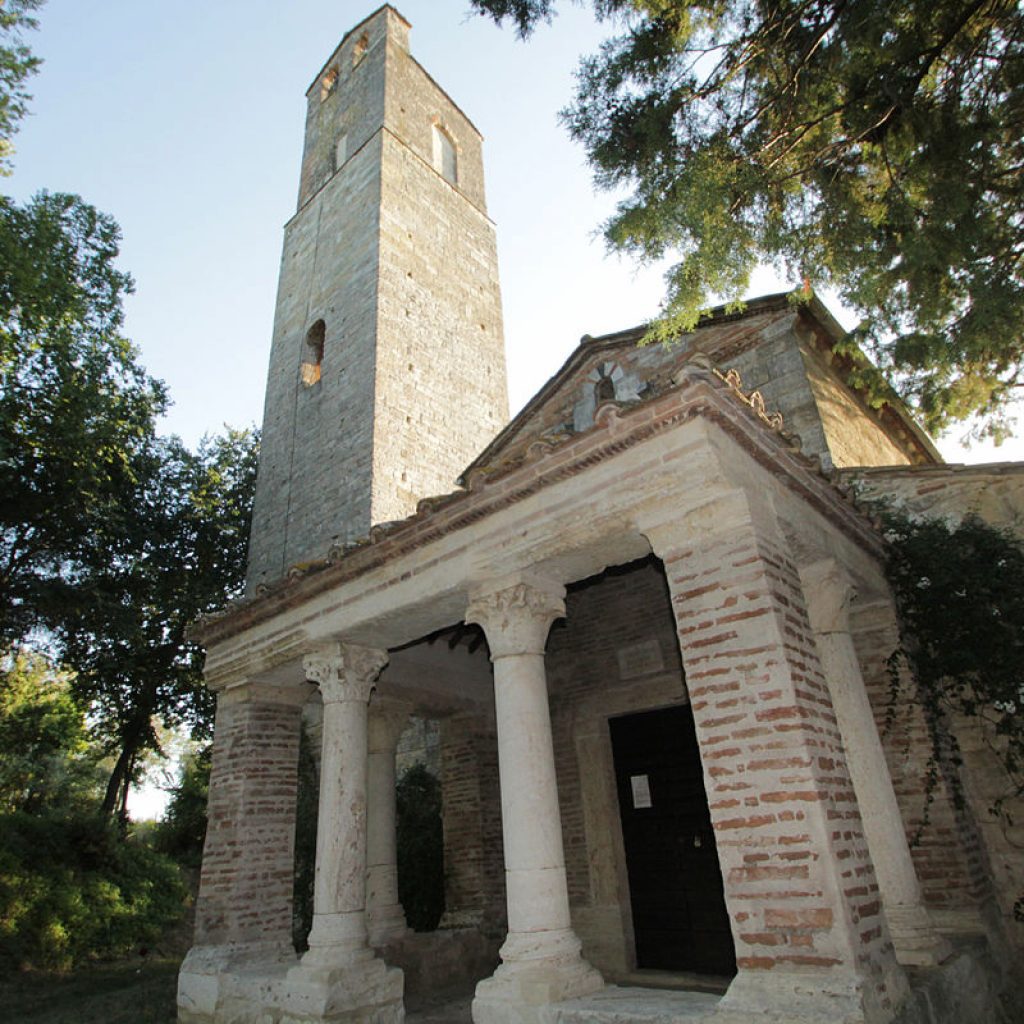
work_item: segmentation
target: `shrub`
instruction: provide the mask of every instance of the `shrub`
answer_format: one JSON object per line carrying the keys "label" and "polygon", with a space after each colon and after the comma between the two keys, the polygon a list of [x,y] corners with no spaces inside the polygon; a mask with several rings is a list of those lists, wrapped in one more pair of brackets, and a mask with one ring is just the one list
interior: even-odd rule
{"label": "shrub", "polygon": [[186,893],[176,866],[164,856],[138,842],[120,837],[116,827],[88,814],[61,816],[54,812],[34,815],[19,811],[0,816],[0,833],[5,837],[0,852],[0,968],[8,970],[27,967],[67,969],[84,960],[124,954],[141,945],[156,941],[165,928],[181,917]]}
{"label": "shrub", "polygon": [[404,773],[397,786],[397,850],[399,895],[409,926],[418,931],[430,931],[436,928],[444,909],[444,872],[441,786],[435,776],[423,764],[416,764]]}

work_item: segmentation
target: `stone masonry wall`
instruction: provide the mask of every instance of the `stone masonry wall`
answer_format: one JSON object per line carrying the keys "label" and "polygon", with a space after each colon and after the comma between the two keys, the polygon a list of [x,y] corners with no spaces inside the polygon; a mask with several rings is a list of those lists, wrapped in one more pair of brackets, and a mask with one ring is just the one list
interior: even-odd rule
{"label": "stone masonry wall", "polygon": [[[374,434],[373,521],[387,521],[413,514],[418,498],[450,492],[463,468],[490,441],[507,419],[504,342],[494,229],[485,214],[404,143],[387,134],[384,141],[380,279],[378,300],[379,334],[376,373],[378,395]],[[459,166],[470,166],[468,156]]]}
{"label": "stone masonry wall", "polygon": [[[349,161],[287,226],[267,387],[248,573],[249,588],[279,579],[292,564],[325,555],[333,539],[349,540],[369,530],[373,436],[378,228],[381,141],[379,135]],[[307,333],[317,319],[324,319],[326,329],[321,381],[308,387],[299,377]]]}
{"label": "stone masonry wall", "polygon": [[[384,8],[348,35],[310,90],[299,210],[286,229],[265,406],[263,440],[249,559],[248,590],[281,578],[291,566],[326,556],[332,544],[364,537],[373,523],[408,516],[421,498],[450,491],[461,471],[507,419],[504,349],[494,230],[485,213],[481,141],[473,126],[407,52],[408,25],[391,8]],[[441,124],[458,145],[458,182],[453,186],[433,168],[432,131]],[[310,328],[321,319],[326,327],[321,379],[311,384],[300,376]],[[322,77],[338,72],[333,88],[323,94]],[[367,48],[356,60],[364,34]]]}
{"label": "stone masonry wall", "polygon": [[662,387],[696,351],[706,355],[723,371],[734,369],[740,373],[744,391],[759,390],[769,411],[782,413],[785,431],[799,436],[804,453],[820,457],[827,466],[905,464],[922,455],[892,435],[879,416],[867,407],[828,365],[801,314],[774,300],[763,300],[741,316],[713,318],[672,345],[639,345],[643,331],[637,330],[585,341],[563,370],[558,396],[543,401],[505,435],[495,450],[485,455],[486,464],[497,464],[540,438],[582,432],[593,426],[598,375],[612,377],[617,402],[626,403],[646,397],[650,390]]}

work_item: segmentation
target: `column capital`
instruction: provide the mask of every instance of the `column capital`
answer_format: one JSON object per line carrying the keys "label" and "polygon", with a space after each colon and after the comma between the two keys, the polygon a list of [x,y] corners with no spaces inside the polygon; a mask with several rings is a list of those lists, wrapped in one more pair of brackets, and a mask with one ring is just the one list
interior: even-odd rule
{"label": "column capital", "polygon": [[388,661],[387,651],[331,640],[303,656],[303,669],[308,680],[319,685],[324,704],[351,701],[368,703],[371,692],[379,674]]}
{"label": "column capital", "polygon": [[486,635],[493,659],[514,655],[531,654],[543,655],[549,630],[554,621],[565,616],[565,588],[560,584],[545,580],[519,579],[504,582],[495,588],[481,587],[471,597],[465,616],[465,622],[481,625]]}
{"label": "column capital", "polygon": [[816,634],[846,633],[851,632],[850,617],[850,607],[857,593],[856,588],[844,568],[831,558],[826,558],[800,568],[799,572],[811,627]]}

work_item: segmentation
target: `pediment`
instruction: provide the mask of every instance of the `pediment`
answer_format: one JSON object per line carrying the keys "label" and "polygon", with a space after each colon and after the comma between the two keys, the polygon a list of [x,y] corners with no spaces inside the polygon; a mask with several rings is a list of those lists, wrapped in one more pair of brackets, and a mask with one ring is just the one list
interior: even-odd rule
{"label": "pediment", "polygon": [[699,352],[715,364],[724,366],[733,355],[793,327],[797,314],[785,295],[775,295],[752,301],[741,313],[715,312],[694,331],[669,344],[642,344],[645,328],[641,327],[595,338],[585,337],[562,367],[467,469],[460,478],[463,483],[476,471],[492,472],[523,460],[526,455],[557,446],[594,426],[601,406],[609,402],[625,408],[654,397],[673,386],[673,376]]}

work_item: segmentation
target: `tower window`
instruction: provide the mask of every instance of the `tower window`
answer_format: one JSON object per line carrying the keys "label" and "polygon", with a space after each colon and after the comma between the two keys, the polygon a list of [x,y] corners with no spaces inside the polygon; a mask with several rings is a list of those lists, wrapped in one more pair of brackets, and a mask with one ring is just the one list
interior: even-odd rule
{"label": "tower window", "polygon": [[321,83],[321,90],[320,97],[322,103],[335,89],[339,77],[337,68],[333,68],[326,73]]}
{"label": "tower window", "polygon": [[303,359],[300,370],[301,382],[308,387],[318,383],[321,379],[322,365],[325,343],[325,320],[319,319],[311,326],[306,336],[303,352]]}
{"label": "tower window", "polygon": [[433,132],[433,156],[435,169],[452,185],[457,184],[457,152],[454,142],[445,130],[438,125],[434,125]]}
{"label": "tower window", "polygon": [[359,64],[366,52],[368,47],[368,37],[365,32],[354,45],[353,54],[353,67]]}
{"label": "tower window", "polygon": [[340,169],[346,161],[348,156],[347,149],[347,134],[343,133],[337,140],[335,148],[335,170]]}

